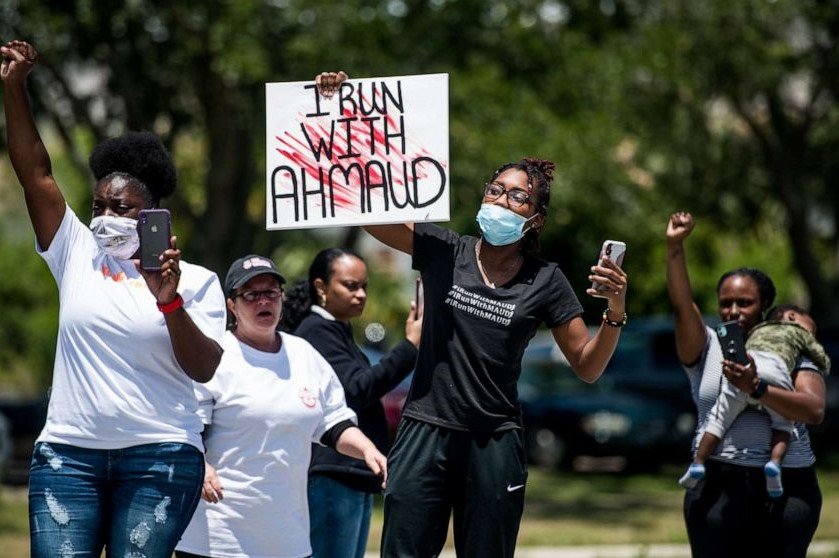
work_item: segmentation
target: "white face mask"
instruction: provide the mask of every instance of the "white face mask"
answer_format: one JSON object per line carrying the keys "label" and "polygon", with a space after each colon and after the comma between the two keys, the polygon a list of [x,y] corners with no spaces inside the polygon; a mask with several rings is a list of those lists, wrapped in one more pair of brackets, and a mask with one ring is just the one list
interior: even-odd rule
{"label": "white face mask", "polygon": [[140,244],[137,229],[137,220],[125,217],[119,217],[106,215],[96,217],[91,220],[90,228],[99,247],[107,254],[115,258],[124,260],[131,259],[139,248]]}

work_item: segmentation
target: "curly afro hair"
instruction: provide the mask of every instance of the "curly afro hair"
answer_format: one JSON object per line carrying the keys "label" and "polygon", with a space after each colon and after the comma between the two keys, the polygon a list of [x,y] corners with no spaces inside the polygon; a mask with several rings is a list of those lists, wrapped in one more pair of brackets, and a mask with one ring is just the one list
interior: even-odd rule
{"label": "curly afro hair", "polygon": [[167,197],[175,191],[177,184],[177,176],[171,156],[157,136],[150,132],[129,132],[124,135],[106,140],[95,147],[89,159],[89,165],[97,182],[114,173],[126,174],[141,182],[155,202]]}

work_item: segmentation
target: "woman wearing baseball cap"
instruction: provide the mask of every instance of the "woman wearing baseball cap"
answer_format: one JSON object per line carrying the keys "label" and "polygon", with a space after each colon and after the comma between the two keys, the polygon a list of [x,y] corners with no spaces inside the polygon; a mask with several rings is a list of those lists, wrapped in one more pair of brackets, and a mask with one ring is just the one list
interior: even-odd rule
{"label": "woman wearing baseball cap", "polygon": [[375,474],[386,477],[386,459],[355,425],[356,414],[346,406],[343,389],[331,366],[308,342],[296,336],[276,331],[281,318],[284,279],[270,258],[250,254],[232,263],[224,284],[230,327],[222,340],[224,355],[212,381],[196,386],[201,416],[205,424],[206,472],[201,501],[177,548],[178,557],[253,556],[310,557],[307,476],[313,442],[327,445],[344,454],[363,460]]}

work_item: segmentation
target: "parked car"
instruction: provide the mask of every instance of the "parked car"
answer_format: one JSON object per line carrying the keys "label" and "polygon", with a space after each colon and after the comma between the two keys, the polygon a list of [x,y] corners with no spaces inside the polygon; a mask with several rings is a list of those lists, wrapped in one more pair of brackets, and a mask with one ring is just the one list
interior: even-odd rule
{"label": "parked car", "polygon": [[836,368],[839,364],[839,331],[827,331],[823,333],[819,332],[817,337],[832,360],[832,371],[826,378],[826,390],[825,413],[822,424],[808,427],[815,453],[820,458],[826,454],[839,451],[839,373]]}
{"label": "parked car", "polygon": [[[622,334],[618,348],[604,375],[595,384],[587,384],[576,377],[548,331],[542,332],[531,341],[524,353],[519,388],[529,461],[545,467],[569,466],[580,456],[615,456],[623,458],[629,465],[654,467],[668,461],[683,461],[689,458],[690,442],[695,426],[695,408],[691,399],[688,381],[676,358],[671,318],[646,318],[633,321]],[[391,429],[394,433],[410,388],[410,376],[382,399]],[[367,353],[372,362],[377,354],[371,351]]]}
{"label": "parked car", "polygon": [[591,385],[578,379],[549,334],[534,337],[524,355],[519,390],[529,460],[534,464],[547,467],[570,467],[581,457],[618,457],[623,468],[654,468],[665,462],[688,459],[691,438],[695,427],[695,413],[686,376],[679,366],[660,354],[667,336],[672,342],[672,325],[669,330],[650,323],[638,323],[634,328],[624,331],[612,362],[599,380]]}
{"label": "parked car", "polygon": [[[2,475],[2,482],[10,484],[24,484],[28,482],[29,469],[35,440],[40,433],[45,423],[47,411],[48,398],[46,391],[42,396],[26,398],[0,398],[0,415],[7,419],[8,433],[8,458],[0,471]],[[0,435],[0,443],[4,442]]]}
{"label": "parked car", "polygon": [[8,419],[0,412],[0,474],[4,474],[8,466],[9,457],[12,450],[12,443],[10,433],[10,428]]}
{"label": "parked car", "polygon": [[411,373],[399,384],[392,390],[383,396],[381,399],[384,408],[389,430],[391,435],[391,439],[395,438],[396,431],[399,422],[401,418],[402,410],[407,399],[413,377],[413,373]]}
{"label": "parked car", "polygon": [[[524,353],[519,392],[526,435],[528,456],[532,463],[551,467],[572,465],[579,456],[618,456],[632,466],[654,466],[671,461],[686,462],[690,459],[690,443],[695,428],[696,414],[687,377],[677,359],[672,318],[668,316],[635,318],[625,327],[615,353],[603,376],[595,384],[587,384],[576,378],[548,332],[542,332],[533,339]],[[824,424],[809,427],[814,447],[819,457],[839,449],[839,372],[826,377],[827,388]],[[382,399],[391,429],[394,433],[410,386],[410,376]],[[839,364],[839,333],[828,331],[818,334],[833,362]],[[705,322],[713,325],[717,319],[708,315]]]}

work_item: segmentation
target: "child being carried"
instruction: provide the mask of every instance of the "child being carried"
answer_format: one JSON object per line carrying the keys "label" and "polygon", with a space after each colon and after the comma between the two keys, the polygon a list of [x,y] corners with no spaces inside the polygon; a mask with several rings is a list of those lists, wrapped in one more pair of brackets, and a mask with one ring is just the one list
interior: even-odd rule
{"label": "child being carried", "polygon": [[[801,357],[809,358],[824,374],[829,373],[830,361],[823,347],[815,338],[816,325],[812,317],[805,311],[795,305],[781,305],[771,310],[766,320],[752,329],[746,341],[746,348],[754,361],[759,378],[771,385],[792,391],[794,387],[791,375]],[[693,488],[705,474],[705,461],[713,454],[726,431],[742,411],[749,405],[759,405],[758,401],[726,381],[710,413],[710,418],[699,443],[693,463],[679,480],[679,484],[686,488]],[[772,437],[771,457],[764,467],[767,490],[770,497],[779,498],[784,493],[781,478],[781,464],[789,446],[790,436],[793,430],[793,422],[769,408],[764,407],[771,419]]]}

